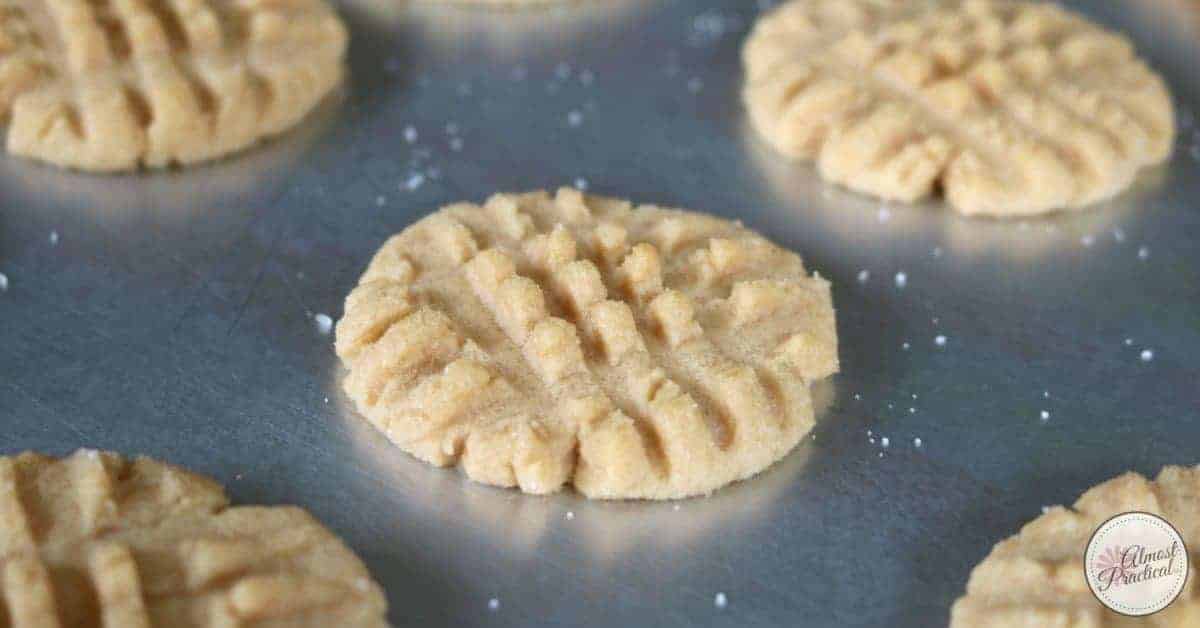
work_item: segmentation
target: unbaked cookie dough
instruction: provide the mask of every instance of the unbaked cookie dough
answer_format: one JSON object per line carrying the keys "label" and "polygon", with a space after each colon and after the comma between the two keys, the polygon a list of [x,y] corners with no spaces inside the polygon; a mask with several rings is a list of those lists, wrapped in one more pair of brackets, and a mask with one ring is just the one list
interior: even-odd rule
{"label": "unbaked cookie dough", "polygon": [[347,37],[345,28],[331,7],[321,0],[104,0],[0,0],[0,120],[8,118],[7,148],[11,153],[70,168],[95,171],[118,171],[198,162],[224,156],[295,125],[340,82]]}
{"label": "unbaked cookie dough", "polygon": [[[999,543],[972,572],[965,596],[956,601],[951,612],[950,628],[1015,628],[1060,626],[1064,628],[1114,628],[1134,625],[1161,628],[1187,628],[1200,626],[1200,585],[1196,583],[1200,544],[1200,467],[1165,467],[1153,482],[1135,473],[1128,473],[1087,490],[1071,508],[1058,506],[1047,509],[1044,514],[1026,525],[1017,535]],[[1084,575],[1083,556],[1093,532],[1109,518],[1134,510],[1162,516],[1178,530],[1190,552],[1191,564],[1187,585],[1179,598],[1158,614],[1137,619],[1123,617],[1104,608],[1090,591]]]}
{"label": "unbaked cookie dough", "polygon": [[736,480],[752,476],[787,454],[814,423],[809,385],[838,369],[835,322],[828,282],[805,270],[800,258],[736,223],[702,214],[593,196],[565,187],[555,193],[497,194],[482,205],[458,202],[428,216],[386,242],[346,300],[344,316],[337,325],[336,351],[350,371],[343,386],[361,414],[400,448],[434,465],[460,465],[472,480],[537,493],[554,492],[567,482],[588,497],[669,499],[708,493]]}
{"label": "unbaked cookie dough", "polygon": [[113,453],[82,450],[62,460],[31,453],[0,457],[0,626],[54,628],[75,626],[205,628],[236,626],[385,628],[386,599],[356,555],[304,511],[294,507],[231,507],[221,488],[210,480],[148,458],[125,459]]}
{"label": "unbaked cookie dough", "polygon": [[1164,161],[1171,152],[1175,130],[1173,108],[1165,83],[1137,57],[1130,41],[1053,4],[994,0],[792,0],[760,18],[742,51],[747,78],[743,95],[753,126],[776,149],[793,158],[814,161],[825,179],[880,198],[909,202],[940,193],[961,213],[1001,216],[1024,215],[1084,206],[1116,195],[1130,185],[1139,169]]}

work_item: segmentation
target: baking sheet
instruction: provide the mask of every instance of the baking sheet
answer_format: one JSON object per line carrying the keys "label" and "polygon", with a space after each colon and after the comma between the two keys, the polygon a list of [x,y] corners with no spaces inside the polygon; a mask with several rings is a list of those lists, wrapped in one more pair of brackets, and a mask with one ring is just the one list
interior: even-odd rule
{"label": "baking sheet", "polygon": [[[890,207],[819,183],[811,169],[781,160],[753,135],[739,106],[740,43],[760,6],[736,0],[616,0],[523,11],[485,11],[359,0],[342,5],[353,32],[350,84],[299,131],[235,159],[183,172],[94,178],[0,157],[0,270],[9,280],[0,297],[0,449],[65,453],[81,445],[147,454],[214,475],[240,503],[296,503],[312,511],[356,548],[387,591],[396,625],[941,626],[973,563],[1047,504],[1071,501],[1084,489],[1130,468],[1153,474],[1163,465],[1200,463],[1200,147],[1193,112],[1200,95],[1200,7],[1185,1],[1073,2],[1082,11],[1127,32],[1172,85],[1183,126],[1171,164],[1145,176],[1134,191],[1092,211],[1010,223],[960,218],[934,204]],[[833,280],[844,372],[819,387],[819,424],[812,439],[767,473],[703,499],[671,503],[590,503],[570,493],[538,498],[467,483],[455,470],[434,470],[394,449],[353,414],[339,390],[340,368],[313,315],[340,316],[341,301],[383,239],[444,202],[578,182],[593,191],[731,216],[802,252],[809,266]]]}

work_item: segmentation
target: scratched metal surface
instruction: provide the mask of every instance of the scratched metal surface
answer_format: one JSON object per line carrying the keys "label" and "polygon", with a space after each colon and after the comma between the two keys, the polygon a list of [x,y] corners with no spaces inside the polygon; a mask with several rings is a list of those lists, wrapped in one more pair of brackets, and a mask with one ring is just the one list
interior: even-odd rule
{"label": "scratched metal surface", "polygon": [[[1010,224],[960,218],[932,204],[880,213],[877,203],[821,185],[809,168],[782,162],[750,133],[738,102],[740,42],[756,9],[738,0],[625,0],[530,11],[490,12],[366,0],[343,5],[353,31],[351,82],[300,131],[235,159],[180,173],[104,178],[68,174],[0,157],[0,270],[10,281],[0,296],[0,450],[63,453],[83,445],[153,455],[220,478],[237,502],[302,504],[348,540],[387,589],[396,625],[941,626],[973,563],[1047,504],[1069,501],[1087,487],[1130,468],[1151,474],[1164,464],[1200,463],[1200,165],[1194,124],[1182,130],[1174,159],[1131,193],[1092,211]],[[435,206],[491,193],[570,183],[579,177],[594,191],[732,216],[803,252],[810,266],[834,281],[844,372],[819,389],[822,409],[815,438],[764,475],[701,499],[672,504],[586,502],[569,493],[542,498],[469,484],[454,471],[434,470],[393,449],[350,412],[338,388],[339,365],[311,315],[340,315],[341,301],[380,242]],[[1200,96],[1200,10],[1185,1],[1079,3],[1100,21],[1124,29],[1171,82],[1181,112],[1193,111]]]}

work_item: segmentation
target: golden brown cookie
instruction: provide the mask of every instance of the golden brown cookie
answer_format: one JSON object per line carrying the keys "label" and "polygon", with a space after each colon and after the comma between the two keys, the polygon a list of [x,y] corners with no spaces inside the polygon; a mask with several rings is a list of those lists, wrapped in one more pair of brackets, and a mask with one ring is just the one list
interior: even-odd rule
{"label": "golden brown cookie", "polygon": [[32,453],[0,457],[0,626],[33,627],[119,626],[125,628],[160,626],[176,628],[232,626],[317,627],[383,627],[387,601],[361,562],[346,546],[305,512],[295,507],[231,507],[221,488],[210,480],[147,458],[125,459],[114,453],[80,450],[68,458],[56,459]]}
{"label": "golden brown cookie", "polygon": [[10,152],[66,167],[100,172],[191,163],[218,158],[294,126],[341,80],[346,30],[330,6],[320,0],[0,0],[0,119],[9,119],[7,146]]}
{"label": "golden brown cookie", "polygon": [[[1188,628],[1200,625],[1200,585],[1196,583],[1200,543],[1200,467],[1165,467],[1153,482],[1135,473],[1128,473],[1087,490],[1071,508],[1058,506],[1047,509],[1044,514],[1025,526],[1017,535],[999,543],[970,576],[966,594],[953,605],[950,628],[1024,628],[1028,627],[1099,628],[1142,626],[1157,628]],[[1089,590],[1083,567],[1084,551],[1094,531],[1109,518],[1130,511],[1148,512],[1163,517],[1179,531],[1190,551],[1191,565],[1185,589],[1176,601],[1158,614],[1140,618],[1123,617],[1104,608]]]}
{"label": "golden brown cookie", "polygon": [[539,493],[553,492],[568,482],[588,497],[665,499],[702,494],[757,473],[789,452],[814,423],[808,383],[837,371],[836,332],[828,282],[806,271],[799,257],[737,224],[707,215],[593,196],[563,187],[552,197],[544,192],[493,195],[483,206],[460,202],[433,213],[386,242],[346,300],[345,313],[337,328],[337,352],[350,371],[344,387],[359,411],[399,447],[437,466],[458,464],[476,481]]}
{"label": "golden brown cookie", "polygon": [[828,180],[880,198],[911,202],[940,192],[958,210],[966,214],[1021,215],[1082,206],[1111,197],[1129,186],[1139,169],[1164,161],[1171,152],[1174,134],[1173,107],[1165,83],[1136,56],[1131,42],[1053,4],[988,0],[792,0],[760,18],[742,52],[747,77],[743,96],[755,129],[778,150],[793,158],[815,161],[821,175]]}

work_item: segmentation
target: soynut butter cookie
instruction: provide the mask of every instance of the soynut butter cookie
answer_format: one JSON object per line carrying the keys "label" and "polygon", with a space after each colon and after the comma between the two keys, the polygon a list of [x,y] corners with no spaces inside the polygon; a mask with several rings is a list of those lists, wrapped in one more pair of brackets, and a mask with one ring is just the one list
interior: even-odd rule
{"label": "soynut butter cookie", "polygon": [[115,171],[193,163],[221,157],[293,127],[340,82],[347,37],[345,28],[331,7],[321,0],[31,0],[0,0],[0,120],[8,120],[7,148],[11,153],[70,168],[95,171]]}
{"label": "soynut butter cookie", "polygon": [[311,627],[385,627],[386,600],[361,562],[345,545],[304,511],[294,507],[231,507],[221,488],[208,479],[148,458],[126,459],[112,453],[81,450],[66,458],[56,459],[32,453],[0,457],[0,625],[18,627],[94,626],[200,628],[236,626]]}
{"label": "soynut butter cookie", "polygon": [[535,493],[554,492],[568,482],[588,497],[666,499],[702,494],[757,473],[787,454],[814,423],[809,384],[838,370],[836,330],[828,282],[807,271],[799,257],[738,224],[702,214],[590,195],[565,187],[556,193],[497,194],[482,205],[458,202],[428,216],[385,242],[346,301],[344,316],[337,325],[336,350],[349,371],[343,386],[359,412],[401,449],[437,466],[460,465],[471,480]]}
{"label": "soynut butter cookie", "polygon": [[1084,206],[1114,196],[1129,186],[1140,169],[1165,161],[1171,152],[1175,130],[1173,107],[1165,82],[1137,57],[1130,41],[1054,4],[1000,0],[792,0],[759,18],[743,50],[746,79],[743,95],[753,126],[773,147],[790,157],[815,163],[822,178],[879,198],[909,202],[940,193],[958,212],[1000,216],[1023,215]]}
{"label": "soynut butter cookie", "polygon": [[[1024,526],[1017,535],[1001,541],[971,574],[965,595],[953,605],[950,628],[1022,628],[1032,626],[1051,626],[1101,628],[1140,626],[1163,628],[1186,628],[1200,625],[1200,585],[1196,583],[1200,543],[1200,467],[1175,467],[1165,467],[1153,481],[1131,472],[1087,490],[1072,507],[1057,506],[1045,509],[1044,514]],[[1156,614],[1137,618],[1125,617],[1104,607],[1089,587],[1083,564],[1085,550],[1097,529],[1109,519],[1132,511],[1160,516],[1178,531],[1191,555],[1186,585],[1170,605]]]}

